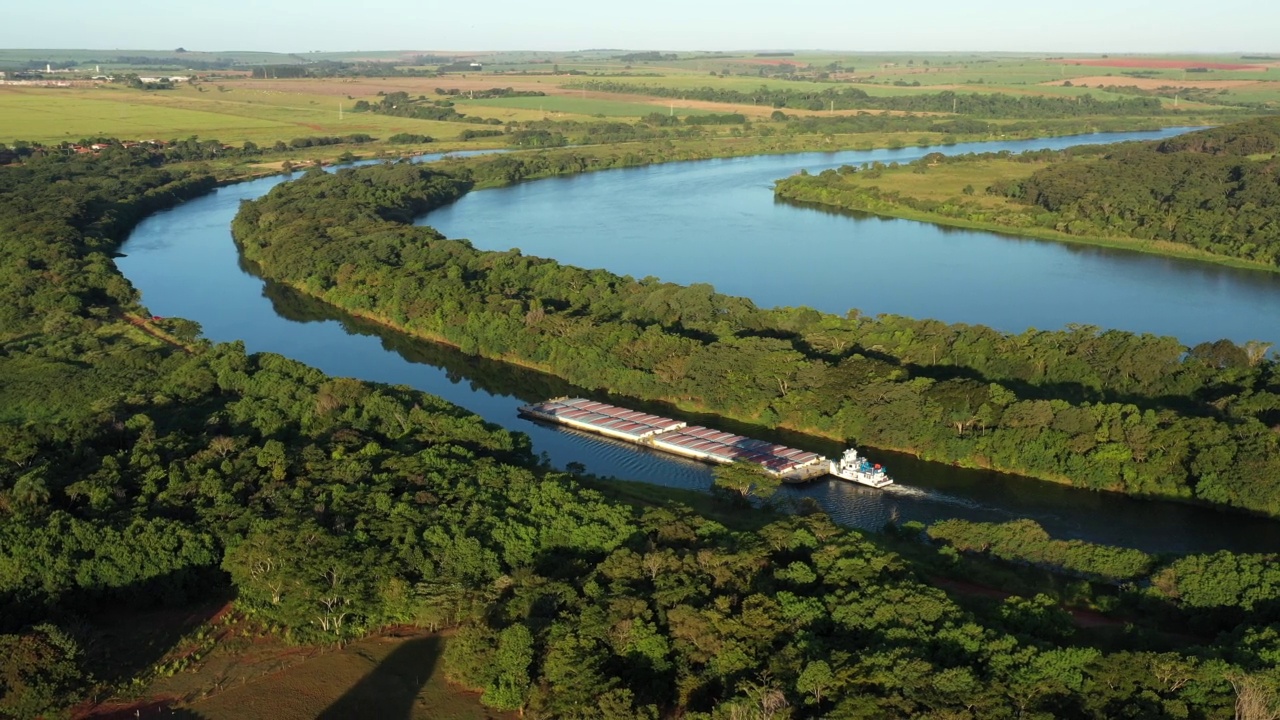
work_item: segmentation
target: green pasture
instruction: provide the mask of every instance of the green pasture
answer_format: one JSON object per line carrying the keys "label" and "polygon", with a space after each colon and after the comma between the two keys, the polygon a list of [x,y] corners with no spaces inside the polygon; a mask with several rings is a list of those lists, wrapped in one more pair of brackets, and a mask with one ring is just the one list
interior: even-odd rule
{"label": "green pasture", "polygon": [[[1045,165],[1038,163],[1011,162],[1004,160],[981,160],[968,162],[944,163],[920,173],[914,168],[903,167],[885,170],[876,178],[865,172],[855,173],[842,178],[848,185],[880,188],[884,192],[897,192],[904,196],[940,202],[961,198],[989,207],[1006,206],[1012,202],[1002,197],[986,195],[984,189],[996,182],[1028,177]],[[968,185],[975,189],[975,194],[966,197],[963,191]]]}
{"label": "green pasture", "polygon": [[1223,98],[1229,101],[1280,104],[1280,82],[1263,85],[1248,86],[1228,89]]}
{"label": "green pasture", "polygon": [[21,139],[53,143],[98,135],[125,138],[181,138],[193,135],[235,143],[250,141],[263,144],[305,136],[365,133],[381,139],[401,131],[429,135],[438,139],[452,139],[473,125],[349,112],[354,101],[342,100],[347,109],[339,120],[337,97],[238,88],[222,92],[207,84],[203,93],[190,86],[171,91],[144,92],[117,87],[93,88],[0,88],[0,143]]}
{"label": "green pasture", "polygon": [[[556,95],[541,97],[519,97],[455,101],[455,105],[465,114],[474,109],[501,107],[528,110],[544,113],[562,113],[587,116],[602,115],[609,117],[637,117],[656,112],[665,113],[670,111],[669,103],[656,104],[636,101],[600,99],[570,95]],[[675,101],[675,116],[712,114],[712,111],[679,107],[681,101]]]}
{"label": "green pasture", "polygon": [[[809,82],[751,76],[712,77],[708,74],[686,74],[657,77],[628,76],[595,78],[581,76],[557,78],[560,84],[567,85],[595,80],[639,86],[685,88],[713,87],[747,91],[764,86],[775,88],[790,88],[794,89],[812,87],[817,84]],[[647,71],[642,68],[633,68],[632,72]]]}
{"label": "green pasture", "polygon": [[232,141],[270,133],[285,134],[288,126],[277,121],[261,118],[254,119],[147,103],[130,102],[122,96],[110,97],[105,94],[50,88],[23,88],[0,91],[0,143],[19,139],[46,142],[54,142],[97,136],[107,136],[142,139],[156,137],[165,138],[198,135]]}

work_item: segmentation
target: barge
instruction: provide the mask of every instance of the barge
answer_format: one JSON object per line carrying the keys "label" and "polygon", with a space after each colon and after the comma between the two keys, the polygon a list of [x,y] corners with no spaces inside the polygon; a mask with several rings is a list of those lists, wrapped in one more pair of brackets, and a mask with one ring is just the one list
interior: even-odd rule
{"label": "barge", "polygon": [[785,482],[794,483],[804,482],[830,474],[842,479],[873,487],[883,487],[893,483],[883,468],[860,457],[855,449],[847,449],[839,462],[814,453],[697,425],[691,426],[681,421],[582,398],[559,398],[520,407],[518,412],[525,416],[667,452],[676,455],[716,464],[728,464],[743,461],[757,465],[765,472]]}

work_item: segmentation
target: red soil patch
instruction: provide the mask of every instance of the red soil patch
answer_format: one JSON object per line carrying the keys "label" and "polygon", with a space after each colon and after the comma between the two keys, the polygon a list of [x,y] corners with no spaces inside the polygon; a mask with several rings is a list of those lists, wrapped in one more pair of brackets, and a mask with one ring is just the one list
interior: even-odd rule
{"label": "red soil patch", "polygon": [[1202,68],[1221,70],[1260,70],[1265,69],[1265,65],[1249,64],[1240,64],[1213,62],[1203,62],[1180,60],[1169,60],[1134,58],[1085,58],[1083,59],[1063,59],[1055,61],[1062,64],[1107,67],[1165,69],[1179,69]]}
{"label": "red soil patch", "polygon": [[179,700],[175,698],[159,698],[129,702],[107,703],[87,708],[80,707],[71,709],[71,715],[74,720],[131,720],[137,718],[145,718],[169,716],[173,707]]}

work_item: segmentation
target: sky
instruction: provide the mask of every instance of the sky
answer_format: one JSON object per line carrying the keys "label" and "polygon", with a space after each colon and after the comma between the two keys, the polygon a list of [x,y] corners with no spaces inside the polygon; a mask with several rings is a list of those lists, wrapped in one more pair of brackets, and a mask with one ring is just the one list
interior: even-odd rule
{"label": "sky", "polygon": [[165,0],[61,0],[57,2],[6,2],[0,17],[0,47],[121,49],[258,50],[286,52],[364,50],[574,50],[596,48],[679,50],[814,49],[849,51],[991,51],[1089,53],[1121,52],[1280,53],[1280,2],[1271,0],[1077,0],[1068,3],[1033,0],[875,0],[801,0],[793,3],[780,0],[639,0],[631,3],[606,0],[221,0],[206,2]]}

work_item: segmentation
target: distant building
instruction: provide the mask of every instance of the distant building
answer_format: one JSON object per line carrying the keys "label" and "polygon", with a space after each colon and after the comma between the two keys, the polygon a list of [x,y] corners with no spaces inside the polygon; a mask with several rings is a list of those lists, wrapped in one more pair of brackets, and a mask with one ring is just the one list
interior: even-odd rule
{"label": "distant building", "polygon": [[478,70],[483,68],[482,63],[478,62],[472,62],[469,64],[470,68]]}

